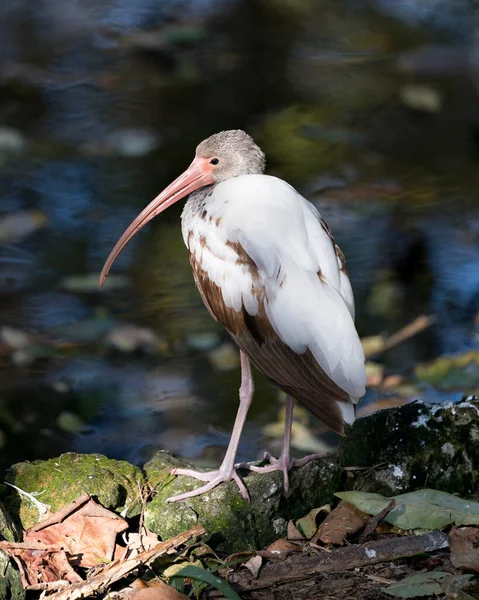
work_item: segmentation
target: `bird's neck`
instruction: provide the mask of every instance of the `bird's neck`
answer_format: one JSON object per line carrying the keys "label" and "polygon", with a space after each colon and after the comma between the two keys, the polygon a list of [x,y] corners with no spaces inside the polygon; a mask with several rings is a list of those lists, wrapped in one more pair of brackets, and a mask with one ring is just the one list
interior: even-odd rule
{"label": "bird's neck", "polygon": [[194,219],[194,218],[199,216],[204,208],[208,198],[212,194],[216,184],[211,184],[213,185],[206,186],[199,189],[190,194],[184,206],[181,217],[182,221]]}
{"label": "bird's neck", "polygon": [[213,192],[216,184],[212,184],[201,188],[190,194],[184,206],[181,217],[183,237],[184,237],[186,243],[186,237],[189,231],[193,229],[195,220],[201,219],[204,210],[209,198]]}

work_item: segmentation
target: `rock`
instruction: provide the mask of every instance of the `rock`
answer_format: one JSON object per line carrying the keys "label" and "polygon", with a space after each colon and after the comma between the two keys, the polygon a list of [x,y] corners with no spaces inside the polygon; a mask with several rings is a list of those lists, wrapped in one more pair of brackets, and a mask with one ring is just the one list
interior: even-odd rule
{"label": "rock", "polygon": [[288,499],[284,496],[282,476],[279,472],[261,475],[245,471],[240,474],[252,498],[249,503],[242,498],[236,485],[232,483],[223,484],[206,494],[180,502],[168,504],[164,501],[169,497],[203,485],[197,480],[183,476],[175,477],[169,475],[170,468],[189,466],[165,451],[160,451],[144,466],[149,483],[156,486],[156,494],[146,507],[145,525],[164,539],[168,538],[200,522],[210,534],[209,544],[217,550],[232,552],[259,549],[286,535],[288,521],[303,516],[312,509],[330,502],[335,491],[339,489],[341,470],[333,460],[314,461],[290,473],[290,493]]}
{"label": "rock", "polygon": [[[0,549],[0,600],[23,600],[25,595],[18,570],[13,567],[13,561]],[[20,541],[21,535],[2,504],[0,502],[0,540],[4,539],[11,542]]]}
{"label": "rock", "polygon": [[351,478],[348,486],[358,490],[381,493],[388,496],[407,492],[426,487],[433,488],[467,497],[479,495],[479,473],[476,468],[479,463],[479,401],[464,401],[459,403],[427,404],[417,402],[393,409],[381,411],[357,421],[342,442],[339,451],[338,460],[343,467],[353,466],[364,467],[366,471],[350,471]]}
{"label": "rock", "polygon": [[12,562],[8,556],[0,549],[0,600],[23,600],[27,594],[23,588],[18,570],[14,568]]}
{"label": "rock", "polygon": [[[0,502],[0,540],[6,540],[10,542],[21,541],[21,533],[12,519],[5,507]],[[0,574],[2,571],[0,566],[0,568]],[[0,596],[1,599],[1,593]]]}
{"label": "rock", "polygon": [[[6,480],[28,493],[38,493],[38,500],[48,505],[53,512],[63,507],[85,492],[96,497],[104,507],[120,512],[126,510],[127,517],[140,513],[139,488],[144,482],[141,470],[125,461],[111,460],[99,454],[85,455],[67,452],[58,458],[42,461],[17,463],[11,467],[7,473]],[[12,489],[6,497],[5,504],[11,516],[26,530],[40,520],[38,510],[29,499]]]}

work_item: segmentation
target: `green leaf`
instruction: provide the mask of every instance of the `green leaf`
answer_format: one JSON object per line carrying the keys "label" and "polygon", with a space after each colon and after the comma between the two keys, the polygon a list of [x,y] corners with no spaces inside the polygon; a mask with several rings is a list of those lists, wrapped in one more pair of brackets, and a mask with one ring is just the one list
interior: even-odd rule
{"label": "green leaf", "polygon": [[231,587],[223,580],[210,572],[198,567],[192,566],[185,566],[181,571],[175,573],[175,578],[180,577],[187,577],[207,584],[217,589],[227,598],[231,600],[242,600]]}
{"label": "green leaf", "polygon": [[184,579],[183,577],[179,577],[173,576],[174,577],[170,577],[168,582],[170,586],[171,586],[179,592],[184,594]]}
{"label": "green leaf", "polygon": [[431,530],[440,529],[450,524],[461,525],[479,525],[479,503],[463,499],[447,493],[431,489],[425,489],[390,497],[385,497],[380,494],[362,492],[358,491],[342,492],[334,494],[338,497],[349,502],[364,512],[375,515],[385,508],[394,497],[397,506],[383,520],[403,529],[413,529]]}
{"label": "green leaf", "polygon": [[386,588],[382,588],[382,591],[392,596],[399,598],[414,598],[424,596],[438,595],[446,592],[458,590],[467,585],[473,575],[465,575],[455,576],[445,572],[438,572],[434,571],[430,572],[417,574],[407,577],[398,582],[391,585]]}
{"label": "green leaf", "polygon": [[314,534],[318,528],[316,521],[316,516],[325,509],[322,506],[321,508],[316,508],[312,510],[305,516],[297,520],[295,524],[301,534],[303,534],[305,538],[310,539]]}

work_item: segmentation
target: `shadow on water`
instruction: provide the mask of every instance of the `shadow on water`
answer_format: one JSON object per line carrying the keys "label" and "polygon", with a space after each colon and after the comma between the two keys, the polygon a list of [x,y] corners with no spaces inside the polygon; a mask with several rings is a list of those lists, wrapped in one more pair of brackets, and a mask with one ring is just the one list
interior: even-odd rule
{"label": "shadow on water", "polygon": [[[138,211],[190,162],[197,142],[221,128],[247,128],[267,152],[269,172],[288,179],[320,208],[347,257],[358,306],[357,325],[362,337],[394,332],[422,314],[435,314],[435,325],[378,357],[375,364],[390,373],[409,376],[417,363],[448,353],[477,349],[479,320],[478,97],[478,41],[467,28],[475,12],[465,1],[457,11],[444,1],[425,8],[419,1],[247,0],[233,2],[122,0],[66,0],[59,12],[53,0],[19,0],[1,8],[0,23],[0,439],[2,468],[20,460],[48,457],[69,450],[103,453],[141,464],[159,446],[205,462],[216,458],[236,413],[239,372],[237,354],[222,329],[209,318],[194,287],[179,227],[180,208],[173,208],[124,250],[104,291],[97,289],[97,275],[112,246]],[[239,459],[258,457],[265,444],[264,426],[277,418],[279,394],[259,377],[256,397]],[[371,392],[365,402],[376,401],[381,394]]]}

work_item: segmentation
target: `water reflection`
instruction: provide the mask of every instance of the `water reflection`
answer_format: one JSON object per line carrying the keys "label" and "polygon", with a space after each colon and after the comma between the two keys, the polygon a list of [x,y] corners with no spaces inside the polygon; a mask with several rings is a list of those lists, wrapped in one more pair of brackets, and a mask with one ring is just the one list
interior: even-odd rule
{"label": "water reflection", "polygon": [[[287,178],[318,205],[347,256],[358,303],[358,329],[363,336],[391,333],[421,314],[436,314],[436,325],[376,358],[376,366],[407,379],[418,361],[478,347],[479,273],[477,138],[476,49],[473,39],[454,37],[476,16],[468,3],[457,3],[461,10],[444,9],[446,2],[394,2],[251,0],[234,2],[119,0],[104,2],[67,0],[60,10],[49,0],[33,4],[20,0],[2,9],[0,45],[0,325],[0,419],[1,467],[18,460],[52,456],[72,448],[142,463],[159,445],[190,457],[212,458],[225,443],[237,406],[238,366],[223,330],[209,318],[195,290],[179,226],[179,209],[163,216],[122,253],[114,267],[123,276],[101,291],[92,282],[116,240],[140,209],[190,162],[196,143],[221,128],[246,127],[267,152],[269,172]],[[276,391],[259,377],[257,396],[240,453],[241,460],[259,456],[265,443],[264,425],[275,420],[281,403]],[[41,215],[42,226],[25,235],[25,221],[7,225],[1,218],[15,211]],[[460,385],[453,392],[418,386],[408,394],[440,400],[461,395]],[[368,401],[384,395],[376,391]]]}

